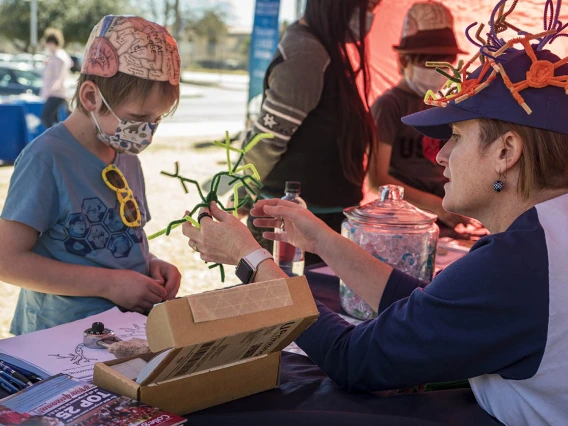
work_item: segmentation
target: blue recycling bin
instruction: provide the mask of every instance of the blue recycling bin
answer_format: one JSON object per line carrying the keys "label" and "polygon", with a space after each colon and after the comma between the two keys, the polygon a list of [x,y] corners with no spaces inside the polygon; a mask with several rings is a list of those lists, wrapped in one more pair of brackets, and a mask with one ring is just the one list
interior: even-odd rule
{"label": "blue recycling bin", "polygon": [[28,142],[29,138],[25,115],[26,113],[24,106],[11,104],[0,104],[0,128],[2,131],[0,134],[0,162],[13,163],[19,154]]}
{"label": "blue recycling bin", "polygon": [[[41,116],[42,110],[45,104],[45,100],[36,100],[32,101],[16,100],[11,104],[24,106],[25,111],[25,115],[28,134],[28,144],[47,129],[41,124]],[[67,118],[66,109],[63,105],[58,112],[59,118],[61,121]]]}

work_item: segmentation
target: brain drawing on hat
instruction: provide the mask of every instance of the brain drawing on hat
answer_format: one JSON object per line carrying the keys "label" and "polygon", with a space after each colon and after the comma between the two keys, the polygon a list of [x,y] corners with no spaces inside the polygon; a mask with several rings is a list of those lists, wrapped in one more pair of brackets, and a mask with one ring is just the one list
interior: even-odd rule
{"label": "brain drawing on hat", "polygon": [[453,28],[453,17],[448,9],[440,3],[432,2],[423,2],[419,3],[415,3],[408,12],[405,19],[402,32],[402,38],[415,35],[420,31],[434,30],[446,28]]}
{"label": "brain drawing on hat", "polygon": [[453,27],[454,23],[453,17],[449,9],[439,2],[430,1],[414,3],[407,13],[404,22],[399,45],[393,46],[393,49],[403,54],[424,54],[447,55],[455,55],[464,53],[458,46]]}
{"label": "brain drawing on hat", "polygon": [[108,78],[119,72],[154,81],[168,81],[173,85],[178,85],[180,78],[180,59],[176,42],[166,28],[140,17],[130,16],[116,16],[110,15],[105,17],[93,28],[86,46],[83,66],[81,72],[88,75],[95,75]]}

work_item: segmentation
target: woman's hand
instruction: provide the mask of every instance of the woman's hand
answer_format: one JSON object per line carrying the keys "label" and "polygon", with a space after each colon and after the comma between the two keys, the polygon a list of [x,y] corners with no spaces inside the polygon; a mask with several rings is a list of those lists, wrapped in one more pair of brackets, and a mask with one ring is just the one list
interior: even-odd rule
{"label": "woman's hand", "polygon": [[[215,202],[211,202],[210,212],[215,220],[205,216],[200,220],[201,230],[187,222],[182,225],[183,234],[189,238],[189,246],[200,253],[201,259],[207,262],[211,262],[232,265],[236,265],[240,259],[248,255],[261,247],[244,224],[231,214],[226,212],[219,208]],[[208,212],[205,208],[200,212]]]}
{"label": "woman's hand", "polygon": [[275,233],[274,231],[264,232],[264,237],[270,240],[287,242],[299,248],[312,253],[318,253],[318,246],[322,245],[329,234],[333,232],[324,222],[314,216],[311,212],[295,203],[279,199],[272,199],[268,200],[261,200],[254,206],[250,213],[253,216],[258,218],[253,221],[255,226],[265,228],[281,228],[282,220],[284,223],[284,233]]}

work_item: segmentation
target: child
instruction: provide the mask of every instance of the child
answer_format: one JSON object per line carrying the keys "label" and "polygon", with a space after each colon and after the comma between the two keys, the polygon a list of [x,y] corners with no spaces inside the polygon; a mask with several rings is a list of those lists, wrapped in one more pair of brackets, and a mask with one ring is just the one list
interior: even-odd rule
{"label": "child", "polygon": [[67,120],[49,129],[23,150],[16,162],[4,208],[0,217],[0,280],[22,287],[11,328],[13,334],[27,333],[83,318],[118,306],[141,313],[149,311],[155,303],[174,298],[180,285],[180,274],[175,266],[158,259],[149,252],[148,243],[142,228],[150,218],[146,203],[144,178],[137,154],[150,144],[155,129],[163,116],[173,111],[179,100],[180,61],[176,42],[165,28],[139,17],[105,16],[92,31],[86,47],[84,63],[75,94],[76,108]]}
{"label": "child", "polygon": [[424,95],[428,90],[438,91],[447,80],[433,68],[425,68],[425,61],[440,61],[454,63],[458,54],[463,53],[458,47],[453,28],[453,18],[449,10],[440,3],[433,2],[415,3],[408,12],[404,24],[400,45],[394,47],[398,54],[402,78],[398,85],[387,92],[377,99],[371,110],[378,128],[378,151],[375,156],[375,160],[369,167],[369,180],[374,191],[383,184],[397,184],[405,187],[405,199],[417,206],[434,212],[438,215],[441,222],[452,228],[459,223],[467,222],[467,218],[447,212],[442,207],[442,198],[444,194],[444,184],[448,181],[443,175],[443,168],[436,163],[436,155],[440,148],[440,141],[424,137],[412,128],[403,124],[401,117],[427,109],[423,101]]}

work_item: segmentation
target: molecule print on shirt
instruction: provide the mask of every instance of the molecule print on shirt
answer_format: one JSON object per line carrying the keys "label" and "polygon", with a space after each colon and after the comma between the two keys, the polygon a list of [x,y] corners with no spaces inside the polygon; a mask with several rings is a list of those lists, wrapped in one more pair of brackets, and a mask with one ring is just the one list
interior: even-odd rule
{"label": "molecule print on shirt", "polygon": [[[83,257],[97,251],[107,250],[117,259],[128,257],[135,244],[141,244],[144,240],[144,235],[142,227],[130,228],[124,225],[120,216],[118,202],[113,209],[108,207],[97,197],[83,199],[81,206],[81,211],[71,214],[65,222],[57,226],[57,231],[47,234],[53,239],[62,241],[66,251],[75,255]],[[147,218],[140,201],[136,198],[142,218]]]}

